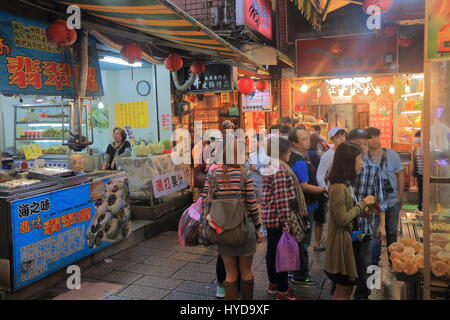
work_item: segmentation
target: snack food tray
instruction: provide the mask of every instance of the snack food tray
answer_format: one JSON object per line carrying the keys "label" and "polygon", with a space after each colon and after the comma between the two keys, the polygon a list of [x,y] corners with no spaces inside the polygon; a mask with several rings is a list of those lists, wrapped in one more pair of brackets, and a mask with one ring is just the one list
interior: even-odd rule
{"label": "snack food tray", "polygon": [[73,176],[75,171],[71,170],[65,172],[54,174],[47,174],[37,173],[32,171],[30,171],[34,169],[32,169],[29,171],[29,175],[33,175],[43,177],[66,177]]}
{"label": "snack food tray", "polygon": [[20,188],[10,189],[4,188],[0,188],[0,196],[8,197],[9,196],[15,195],[18,193],[23,193],[36,190],[56,185],[59,182],[56,180],[52,181],[42,181],[39,183],[32,185]]}

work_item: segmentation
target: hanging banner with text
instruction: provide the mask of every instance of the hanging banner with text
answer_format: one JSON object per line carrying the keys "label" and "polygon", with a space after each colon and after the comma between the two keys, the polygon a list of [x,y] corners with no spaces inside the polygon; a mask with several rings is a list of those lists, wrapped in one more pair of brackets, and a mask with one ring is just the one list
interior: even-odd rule
{"label": "hanging banner with text", "polygon": [[[78,79],[80,70],[77,57],[72,57],[68,49],[60,48],[55,44],[47,41],[46,32],[49,23],[32,20],[11,14],[5,11],[0,11],[0,71],[0,93],[31,95],[66,96],[71,97],[76,95],[75,85]],[[89,64],[86,96],[103,96],[103,90],[95,40],[90,36],[89,41]],[[73,47],[77,46],[76,42]]]}

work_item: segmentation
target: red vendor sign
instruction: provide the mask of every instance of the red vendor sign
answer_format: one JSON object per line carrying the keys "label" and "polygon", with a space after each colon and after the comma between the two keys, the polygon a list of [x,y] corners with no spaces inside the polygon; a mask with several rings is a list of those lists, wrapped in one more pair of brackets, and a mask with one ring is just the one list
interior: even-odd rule
{"label": "red vendor sign", "polygon": [[246,26],[253,31],[257,32],[266,38],[272,41],[272,15],[271,0],[244,0],[244,21]]}
{"label": "red vendor sign", "polygon": [[296,55],[297,75],[310,76],[318,76],[351,75],[374,73],[384,73],[397,72],[398,68],[397,57],[397,45],[396,36],[376,38],[373,34],[366,34],[347,37],[337,37],[322,39],[309,39],[296,41]]}

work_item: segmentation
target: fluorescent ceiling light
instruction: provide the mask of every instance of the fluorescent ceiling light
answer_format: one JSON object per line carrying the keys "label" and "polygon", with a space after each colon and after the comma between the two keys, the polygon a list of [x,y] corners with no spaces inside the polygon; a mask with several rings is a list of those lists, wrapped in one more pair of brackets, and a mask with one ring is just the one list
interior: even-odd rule
{"label": "fluorescent ceiling light", "polygon": [[100,59],[100,61],[116,64],[129,66],[136,67],[141,67],[142,65],[142,63],[141,62],[137,62],[133,64],[131,64],[120,58],[116,57],[108,56],[106,56]]}
{"label": "fluorescent ceiling light", "polygon": [[423,79],[424,78],[424,74],[413,74],[412,77],[414,79]]}

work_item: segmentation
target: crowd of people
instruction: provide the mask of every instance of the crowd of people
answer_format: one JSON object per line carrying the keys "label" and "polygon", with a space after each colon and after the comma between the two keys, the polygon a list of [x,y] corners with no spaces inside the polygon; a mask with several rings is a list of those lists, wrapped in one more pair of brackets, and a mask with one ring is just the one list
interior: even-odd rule
{"label": "crowd of people", "polygon": [[[290,287],[290,282],[304,286],[316,286],[319,282],[310,275],[311,262],[310,251],[323,252],[325,256],[324,271],[333,284],[333,300],[368,299],[372,292],[366,282],[370,275],[367,271],[368,265],[379,265],[382,243],[385,239],[388,245],[396,241],[399,217],[403,197],[404,173],[399,156],[395,151],[382,147],[380,140],[381,131],[376,128],[345,130],[337,127],[329,130],[327,139],[323,137],[319,125],[308,129],[301,125],[295,127],[291,118],[284,118],[281,124],[272,126],[268,135],[256,134],[256,142],[267,147],[249,151],[245,165],[238,164],[239,142],[231,140],[225,144],[222,163],[205,163],[201,168],[205,173],[205,179],[196,186],[203,185],[200,195],[205,200],[209,193],[222,199],[242,199],[245,204],[246,222],[250,233],[244,245],[238,247],[218,244],[217,275],[217,296],[232,300],[253,298],[254,279],[252,273],[252,262],[258,243],[263,242],[263,234],[267,239],[266,265],[269,282],[267,292],[278,300],[297,300],[302,298],[295,295]],[[284,232],[291,232],[297,240],[300,269],[288,272],[277,272],[276,264],[278,245]],[[225,151],[233,150],[233,160],[225,159]],[[421,173],[420,156],[415,156],[418,165],[417,176]],[[234,129],[233,124],[225,123],[223,129]],[[323,235],[324,225],[328,219],[327,234]]]}

